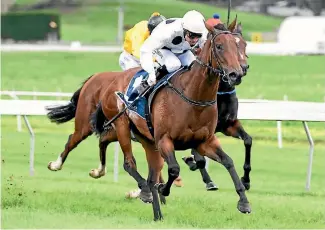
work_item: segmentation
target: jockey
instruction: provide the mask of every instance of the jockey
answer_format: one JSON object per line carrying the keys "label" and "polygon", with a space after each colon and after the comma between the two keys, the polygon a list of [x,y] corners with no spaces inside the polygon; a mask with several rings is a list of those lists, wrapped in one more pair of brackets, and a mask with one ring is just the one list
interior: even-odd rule
{"label": "jockey", "polygon": [[[206,22],[207,24],[213,27],[217,25],[218,24],[222,24],[222,20],[221,22],[219,14],[215,13],[212,18],[207,19]],[[198,55],[201,51],[201,47],[200,49],[199,44],[198,44],[192,48],[193,51],[195,55]]]}
{"label": "jockey", "polygon": [[213,13],[213,17],[208,19],[206,22],[208,24],[213,27],[218,24],[223,22],[220,20],[220,18],[219,14],[215,13],[214,15]]}
{"label": "jockey", "polygon": [[[191,50],[197,43],[203,45],[206,39],[207,30],[205,26],[205,20],[202,14],[193,10],[188,12],[181,18],[177,18],[169,19],[159,24],[144,43],[140,50],[140,62],[143,69],[149,73],[149,77],[147,80],[147,84],[151,86],[156,83],[156,75],[155,71],[154,58],[153,54],[155,53],[156,60],[163,69],[168,72],[172,72],[177,70],[182,66],[190,66],[195,59],[195,57]],[[141,190],[137,189],[126,194],[126,197],[135,198],[139,196]],[[184,185],[180,176],[174,180],[174,184],[180,187]],[[140,87],[136,89],[139,93],[140,88],[144,89],[147,87]]]}
{"label": "jockey", "polygon": [[138,23],[132,28],[128,30],[125,34],[125,38],[123,47],[124,49],[119,58],[119,63],[120,67],[124,70],[140,66],[140,48],[144,42],[149,36],[157,25],[166,19],[165,17],[161,15],[157,12],[154,12],[151,16],[148,21],[144,20]]}
{"label": "jockey", "polygon": [[161,69],[169,73],[177,70],[182,66],[190,66],[195,59],[194,55],[190,49],[198,43],[203,45],[207,37],[202,34],[207,34],[207,30],[205,26],[205,20],[202,14],[194,10],[190,10],[181,18],[177,18],[169,19],[158,25],[151,35],[144,43],[140,50],[140,62],[143,69],[148,72],[149,76],[146,83],[151,86],[156,83],[156,76],[153,59],[153,53],[157,61],[161,67]]}

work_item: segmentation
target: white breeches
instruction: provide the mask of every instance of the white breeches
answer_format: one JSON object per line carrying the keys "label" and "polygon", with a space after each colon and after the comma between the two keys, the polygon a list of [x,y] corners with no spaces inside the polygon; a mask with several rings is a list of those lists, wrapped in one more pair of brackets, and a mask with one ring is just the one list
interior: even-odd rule
{"label": "white breeches", "polygon": [[178,54],[179,53],[174,53],[169,50],[165,49],[160,49],[160,50],[156,52],[154,56],[159,64],[161,65],[165,65],[168,72],[172,72],[177,70],[182,66],[189,66],[195,59],[195,57],[193,53],[189,50],[184,53]]}
{"label": "white breeches", "polygon": [[122,69],[123,70],[127,70],[136,67],[140,67],[140,61],[134,56],[125,51],[123,51],[120,55],[119,60],[119,64]]}

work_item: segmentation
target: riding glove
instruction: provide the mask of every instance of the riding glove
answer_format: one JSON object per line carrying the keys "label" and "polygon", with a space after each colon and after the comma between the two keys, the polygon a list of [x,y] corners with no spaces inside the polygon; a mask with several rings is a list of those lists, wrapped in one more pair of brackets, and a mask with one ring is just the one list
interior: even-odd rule
{"label": "riding glove", "polygon": [[156,76],[154,72],[153,72],[151,73],[150,73],[147,81],[150,87],[151,86],[156,84]]}

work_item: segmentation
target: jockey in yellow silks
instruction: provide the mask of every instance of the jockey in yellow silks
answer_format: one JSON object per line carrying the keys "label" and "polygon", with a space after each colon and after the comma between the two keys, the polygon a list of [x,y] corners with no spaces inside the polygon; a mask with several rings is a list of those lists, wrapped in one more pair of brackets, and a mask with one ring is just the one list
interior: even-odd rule
{"label": "jockey in yellow silks", "polygon": [[134,25],[134,27],[125,32],[125,38],[123,48],[124,49],[119,58],[119,63],[120,67],[124,70],[140,66],[140,49],[145,40],[148,38],[156,26],[160,23],[166,19],[159,12],[154,12],[151,16],[148,21],[145,20],[141,21]]}

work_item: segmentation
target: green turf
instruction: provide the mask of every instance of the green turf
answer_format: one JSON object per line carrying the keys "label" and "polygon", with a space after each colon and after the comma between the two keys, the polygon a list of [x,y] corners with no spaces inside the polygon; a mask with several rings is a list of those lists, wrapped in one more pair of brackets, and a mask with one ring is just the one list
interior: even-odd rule
{"label": "green turf", "polygon": [[[3,116],[1,122],[1,155],[2,228],[9,228],[324,228],[325,168],[324,142],[325,143],[324,123],[310,123],[311,132],[316,142],[314,160],[311,193],[304,192],[308,154],[308,144],[300,122],[283,122],[284,149],[278,149],[276,141],[276,122],[243,122],[245,129],[253,136],[252,161],[252,188],[247,194],[254,212],[250,215],[242,215],[236,211],[237,196],[230,178],[225,169],[216,163],[211,163],[209,170],[213,179],[220,187],[220,192],[206,192],[198,172],[190,172],[181,161],[180,157],[190,152],[177,152],[185,187],[173,189],[167,205],[162,210],[166,219],[161,223],[153,223],[151,206],[142,204],[139,200],[125,200],[124,193],[136,186],[132,179],[123,170],[121,153],[119,164],[120,169],[119,183],[113,183],[113,158],[114,144],[108,148],[107,176],[96,181],[88,176],[89,170],[98,166],[98,140],[94,137],[89,138],[71,153],[62,171],[58,172],[49,172],[46,167],[48,162],[57,158],[73,129],[73,122],[58,126],[49,122],[45,117],[29,117],[36,136],[35,162],[36,174],[33,178],[28,175],[29,153],[29,136],[24,125],[22,134],[16,131],[16,118],[12,116]],[[80,53],[2,53],[2,90],[20,90],[55,91],[59,89],[65,92],[74,92],[82,81],[95,72],[109,70],[118,70],[118,54]],[[320,56],[300,57],[273,57],[251,56],[249,60],[250,68],[249,73],[238,88],[238,94],[240,98],[282,99],[285,93],[291,100],[324,101],[324,66],[325,58]],[[238,172],[241,176],[243,172],[244,147],[241,141],[219,136],[224,149],[233,157]],[[147,168],[142,149],[138,144],[134,144],[134,151],[140,171],[146,178]]]}
{"label": "green turf", "polygon": [[[59,12],[61,16],[62,28],[62,39],[71,41],[74,40],[79,40],[83,42],[116,42],[117,34],[118,15],[116,10],[119,5],[119,1],[115,0],[109,1],[95,1],[98,3],[94,4],[86,1],[82,7],[67,11],[63,11],[51,10],[51,12]],[[200,11],[206,18],[211,17],[213,13],[218,12],[223,20],[226,21],[227,9],[221,8],[217,8],[213,6],[186,1],[166,0],[161,1],[155,0],[125,0],[125,25],[133,25],[142,20],[147,20],[154,11],[158,11],[167,17],[182,17],[186,11],[194,9]],[[276,31],[280,24],[282,19],[258,14],[232,11],[232,18],[234,18],[236,13],[238,14],[238,18],[243,24],[243,29],[246,37],[249,39],[248,32]],[[18,2],[18,3],[25,4],[32,1],[25,1]]]}
{"label": "green turf", "polygon": [[[88,176],[89,170],[98,166],[97,138],[92,137],[81,143],[79,147],[71,153],[62,171],[58,172],[51,172],[46,168],[48,161],[56,159],[58,154],[63,148],[72,129],[72,123],[59,126],[50,123],[44,119],[32,118],[31,122],[36,132],[36,153],[35,163],[36,173],[34,177],[28,176],[29,153],[29,136],[24,126],[22,134],[15,131],[15,118],[5,118],[2,122],[2,167],[2,228],[324,228],[325,211],[324,206],[325,191],[324,170],[325,164],[324,145],[316,145],[313,169],[311,192],[304,192],[308,154],[307,143],[300,144],[285,143],[285,147],[281,150],[277,148],[275,142],[254,141],[252,152],[252,158],[251,191],[247,192],[248,199],[251,203],[253,212],[249,215],[240,214],[236,209],[237,196],[230,178],[225,169],[216,163],[210,162],[209,171],[214,181],[220,186],[220,190],[215,192],[206,192],[200,178],[199,172],[191,172],[185,166],[180,157],[190,152],[178,152],[177,156],[181,167],[181,173],[185,186],[181,188],[172,187],[171,195],[167,200],[167,206],[161,207],[166,220],[160,223],[153,223],[152,208],[138,200],[128,200],[124,198],[124,193],[137,186],[122,168],[122,154],[119,160],[119,183],[113,183],[113,157],[114,145],[108,147],[107,170],[107,175],[103,178],[95,180]],[[222,137],[221,141],[225,150],[233,157],[237,170],[241,176],[244,153],[244,148],[241,141]],[[134,144],[134,150],[140,172],[146,177],[147,169],[143,152],[138,144]],[[164,174],[166,178],[166,168]]]}

